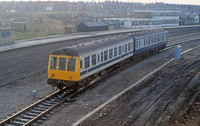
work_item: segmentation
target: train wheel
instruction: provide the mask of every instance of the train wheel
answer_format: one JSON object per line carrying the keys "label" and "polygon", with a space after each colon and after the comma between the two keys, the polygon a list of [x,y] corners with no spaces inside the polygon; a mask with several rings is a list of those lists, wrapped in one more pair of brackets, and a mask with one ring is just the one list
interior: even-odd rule
{"label": "train wheel", "polygon": [[58,83],[57,87],[61,90],[62,88],[63,90],[64,84],[63,83]]}

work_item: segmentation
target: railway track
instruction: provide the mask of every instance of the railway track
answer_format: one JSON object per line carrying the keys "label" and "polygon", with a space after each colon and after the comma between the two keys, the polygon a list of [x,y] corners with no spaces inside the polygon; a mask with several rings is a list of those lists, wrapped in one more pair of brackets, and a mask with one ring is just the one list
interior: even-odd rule
{"label": "railway track", "polygon": [[5,126],[23,125],[26,126],[30,125],[34,125],[34,123],[38,123],[36,121],[37,119],[40,123],[40,120],[48,117],[50,113],[49,112],[53,110],[55,108],[59,106],[67,100],[71,99],[75,94],[74,95],[73,91],[67,90],[59,90],[61,91],[57,91],[50,95],[31,105],[13,115],[6,119],[1,122],[0,121],[0,125]]}
{"label": "railway track", "polygon": [[107,78],[112,72],[110,71],[109,73],[101,77],[98,77],[85,87],[80,89],[76,92],[72,89],[68,90],[68,89],[59,90],[46,97],[35,103],[16,113],[6,119],[1,122],[0,123],[1,126],[16,126],[16,125],[20,126],[38,125],[38,123],[40,123],[44,120],[51,116],[53,110],[61,106],[66,102],[71,100],[72,98],[81,93],[85,91],[85,90],[101,80],[103,80]]}
{"label": "railway track", "polygon": [[[193,43],[199,43],[200,39],[200,36],[197,36],[193,38],[186,39],[183,41],[170,44],[166,45],[166,48],[163,50],[168,50],[173,48],[178,45],[187,45]],[[169,42],[171,42],[170,40]]]}
{"label": "railway track", "polygon": [[199,32],[195,33],[188,34],[184,35],[186,34],[182,35],[169,38],[169,41],[171,41],[183,39],[186,37],[190,37],[188,38],[193,37],[198,37],[200,34]]}
{"label": "railway track", "polygon": [[[67,101],[69,101],[78,94],[84,91],[89,87],[98,82],[110,76],[110,73],[108,73],[108,74],[102,77],[97,78],[97,79],[92,81],[87,87],[80,89],[78,92],[74,92],[74,90],[69,90],[65,89],[60,91],[56,91],[56,92],[46,97],[35,103],[16,113],[6,119],[1,122],[0,121],[0,125],[5,126],[22,125],[26,126],[31,125],[36,125],[49,117],[53,113],[52,111],[56,108],[60,106]],[[175,45],[182,44],[189,44],[192,42],[190,41],[195,42],[200,39],[200,37],[196,38],[195,38],[184,41],[185,42],[174,43],[167,46],[166,50],[173,48],[174,48]]]}

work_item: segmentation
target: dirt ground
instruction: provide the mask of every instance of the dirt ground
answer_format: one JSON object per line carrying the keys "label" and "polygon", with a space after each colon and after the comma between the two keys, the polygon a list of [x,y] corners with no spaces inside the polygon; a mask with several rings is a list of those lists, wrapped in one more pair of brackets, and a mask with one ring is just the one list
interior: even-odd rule
{"label": "dirt ground", "polygon": [[[13,50],[0,53],[0,92],[0,119],[4,118],[27,106],[52,93],[52,89],[46,82],[47,78],[46,74],[47,72],[48,58],[51,51],[62,47],[71,45],[75,43],[83,43],[87,41],[93,40],[94,38],[85,38],[86,39],[68,41],[35,46]],[[110,79],[93,89],[77,97],[74,102],[70,103],[66,103],[66,107],[57,112],[57,114],[53,114],[49,119],[45,121],[42,125],[47,125],[52,126],[59,125],[70,125],[95,108],[108,100],[109,98],[123,90],[144,76],[165,62],[169,59],[174,56],[174,50],[169,51],[160,53],[152,57],[142,61],[136,64]],[[169,36],[173,36],[186,34],[200,31],[199,27],[195,28],[179,29],[173,30],[169,30]],[[31,93],[33,90],[37,90],[37,95],[36,99],[32,99]],[[138,72],[137,76],[133,75]]]}
{"label": "dirt ground", "polygon": [[[195,109],[192,110],[190,104],[193,103],[200,90],[200,54],[199,56],[200,48],[188,54],[184,55],[183,59],[176,61],[174,61],[155,74],[139,86],[126,93],[116,100],[109,104],[91,117],[80,124],[86,126],[90,125],[101,126],[107,125],[118,126],[124,125],[131,126],[142,126],[146,125],[151,126],[158,126],[162,125],[166,126],[171,125],[198,126],[200,122],[200,118],[199,113],[200,108],[199,101],[195,103]],[[192,107],[194,108],[194,104]]]}

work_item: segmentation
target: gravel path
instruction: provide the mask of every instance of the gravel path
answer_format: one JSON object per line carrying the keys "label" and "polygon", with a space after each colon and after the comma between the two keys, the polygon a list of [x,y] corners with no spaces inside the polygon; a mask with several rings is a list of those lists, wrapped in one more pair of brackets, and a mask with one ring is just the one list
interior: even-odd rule
{"label": "gravel path", "polygon": [[[0,119],[12,114],[14,112],[19,111],[19,109],[24,107],[44,97],[52,92],[52,90],[50,86],[46,84],[46,76],[48,60],[49,53],[53,50],[76,43],[83,43],[90,40],[95,39],[93,38],[89,39],[84,39],[73,41],[62,42],[49,44],[36,46],[25,48],[17,49],[0,53],[0,93]],[[76,101],[72,104],[70,103],[67,108],[71,112],[65,111],[70,117],[74,113],[70,110],[82,110],[78,108],[88,108],[80,114],[80,112],[74,115],[73,119],[69,119],[69,124],[71,124],[76,120],[91,110],[95,107],[108,99],[108,98],[117,93],[120,92],[121,88],[125,88],[129,86],[130,81],[134,82],[137,81],[130,76],[126,81],[123,79],[124,75],[118,75],[114,77],[120,79],[117,83],[115,80],[106,81],[102,86],[98,86],[97,90],[91,90],[79,97],[77,97],[78,101]],[[155,59],[146,59],[151,62],[143,61],[135,65],[137,66],[131,69],[127,69],[128,74],[132,74],[132,71],[137,72],[142,74],[136,75],[137,79],[142,77],[146,73],[152,70],[158,65],[165,61],[168,57],[173,55],[174,51],[169,52],[165,52],[161,54],[155,56]],[[196,31],[200,32],[200,29],[192,28],[187,28],[188,30],[179,29],[174,32],[171,30],[169,30],[171,36],[184,34],[191,33]],[[37,98],[32,100],[31,93],[33,90],[37,90]],[[91,92],[97,92],[101,93],[90,98],[86,95]],[[113,81],[117,84],[111,89],[112,86],[109,84]],[[93,98],[98,104],[91,102]],[[157,58],[165,59],[161,61]],[[119,83],[124,81],[124,84]],[[127,73],[121,72],[126,75]]]}

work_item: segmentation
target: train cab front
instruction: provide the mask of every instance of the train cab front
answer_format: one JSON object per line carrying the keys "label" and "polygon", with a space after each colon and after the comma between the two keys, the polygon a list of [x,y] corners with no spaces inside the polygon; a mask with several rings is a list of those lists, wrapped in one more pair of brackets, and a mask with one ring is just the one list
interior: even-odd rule
{"label": "train cab front", "polygon": [[66,86],[69,87],[73,86],[78,80],[79,82],[80,75],[80,71],[79,73],[80,67],[78,63],[79,63],[79,57],[72,56],[58,55],[50,55],[49,59],[48,72],[48,78],[47,82],[49,85],[56,86],[60,89],[61,89]]}

